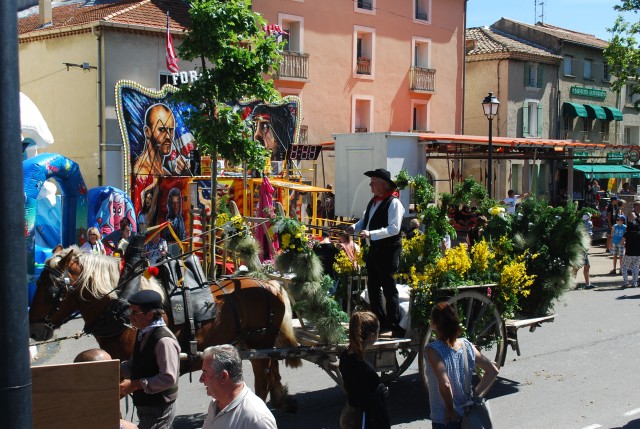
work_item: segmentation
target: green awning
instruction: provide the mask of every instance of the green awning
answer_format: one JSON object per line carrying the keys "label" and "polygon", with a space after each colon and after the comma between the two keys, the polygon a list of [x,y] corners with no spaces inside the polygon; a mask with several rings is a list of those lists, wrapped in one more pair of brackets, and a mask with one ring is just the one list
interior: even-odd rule
{"label": "green awning", "polygon": [[598,179],[621,178],[640,178],[640,170],[627,165],[588,164],[587,164],[585,165],[574,165],[573,169],[584,173],[588,179]]}
{"label": "green awning", "polygon": [[581,117],[585,118],[588,116],[586,110],[582,104],[567,102],[563,102],[563,116],[574,117]]}
{"label": "green awning", "polygon": [[618,109],[613,107],[605,106],[603,106],[606,116],[608,120],[622,121],[623,120],[623,116],[622,112]]}
{"label": "green awning", "polygon": [[595,119],[606,120],[607,117],[605,112],[602,106],[596,105],[585,104],[584,106],[587,112],[589,118]]}

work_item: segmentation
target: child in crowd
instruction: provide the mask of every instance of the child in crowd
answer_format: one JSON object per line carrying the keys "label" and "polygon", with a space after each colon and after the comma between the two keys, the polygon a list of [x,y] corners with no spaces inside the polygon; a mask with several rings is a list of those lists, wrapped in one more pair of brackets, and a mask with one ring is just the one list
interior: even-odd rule
{"label": "child in crowd", "polygon": [[365,354],[367,348],[374,344],[378,337],[379,329],[379,322],[375,314],[371,312],[354,312],[351,317],[349,327],[349,346],[340,356],[339,366],[344,382],[344,387],[347,393],[348,401],[343,410],[340,419],[340,429],[390,429],[390,424],[386,402],[388,388],[381,383],[379,375],[371,364],[367,360]]}
{"label": "child in crowd", "polygon": [[618,257],[620,260],[620,265],[622,268],[622,259],[624,255],[624,248],[621,244],[623,236],[626,231],[627,227],[624,223],[625,219],[623,216],[617,216],[615,219],[615,225],[613,225],[611,230],[612,244],[613,264],[613,268],[610,274],[616,274],[616,269]]}

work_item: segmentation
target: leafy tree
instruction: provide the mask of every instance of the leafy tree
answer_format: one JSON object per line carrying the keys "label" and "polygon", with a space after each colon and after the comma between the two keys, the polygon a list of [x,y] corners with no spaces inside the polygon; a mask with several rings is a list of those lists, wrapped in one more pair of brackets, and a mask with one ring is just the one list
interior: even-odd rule
{"label": "leafy tree", "polygon": [[[268,156],[264,147],[253,139],[253,133],[249,125],[241,119],[241,112],[235,111],[228,103],[243,99],[258,99],[269,103],[279,97],[272,81],[264,79],[281,61],[280,50],[281,46],[273,36],[267,35],[263,28],[267,23],[260,15],[252,11],[250,0],[191,0],[189,11],[191,27],[179,49],[179,57],[187,61],[200,60],[201,66],[196,68],[201,77],[191,85],[180,90],[176,96],[183,101],[198,108],[187,120],[202,153],[212,156],[212,189],[217,189],[217,158],[221,157],[235,164],[247,163],[247,167],[262,171]],[[216,192],[212,192],[212,209],[216,207]],[[212,210],[212,225],[215,225],[216,210]]]}
{"label": "leafy tree", "polygon": [[[633,94],[640,93],[640,49],[639,45],[640,27],[640,22],[631,22],[626,20],[624,15],[620,14],[616,20],[613,27],[609,29],[612,33],[612,38],[609,45],[603,52],[609,66],[609,73],[617,78],[612,84],[612,89],[617,92],[621,90],[629,81],[633,82],[630,87]],[[638,13],[640,10],[640,0],[621,0],[620,4],[613,7],[619,12],[631,12]],[[636,109],[640,110],[640,105],[637,101],[635,104]]]}

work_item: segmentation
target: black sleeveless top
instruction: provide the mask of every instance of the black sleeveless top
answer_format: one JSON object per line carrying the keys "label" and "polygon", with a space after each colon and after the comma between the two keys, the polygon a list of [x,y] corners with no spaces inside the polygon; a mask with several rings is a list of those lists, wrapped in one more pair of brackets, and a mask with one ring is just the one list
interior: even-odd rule
{"label": "black sleeveless top", "polygon": [[[389,226],[388,213],[391,203],[396,197],[394,196],[389,196],[379,204],[369,222],[369,214],[373,204],[373,198],[369,203],[367,207],[363,221],[363,229],[374,230]],[[370,240],[370,245],[372,249],[382,248],[401,245],[401,236],[400,231],[396,235],[377,240]]]}

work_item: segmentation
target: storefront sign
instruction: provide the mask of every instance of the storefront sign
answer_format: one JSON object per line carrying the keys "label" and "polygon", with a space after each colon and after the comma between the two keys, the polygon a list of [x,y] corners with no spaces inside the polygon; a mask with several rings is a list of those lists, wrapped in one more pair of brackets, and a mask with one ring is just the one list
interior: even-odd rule
{"label": "storefront sign", "polygon": [[587,151],[575,151],[574,154],[574,164],[586,164],[587,161],[589,157],[589,152]]}
{"label": "storefront sign", "polygon": [[623,152],[611,152],[606,155],[606,163],[609,164],[622,164],[624,161],[625,156]]}
{"label": "storefront sign", "polygon": [[572,86],[570,90],[570,94],[573,95],[583,96],[586,97],[604,99],[606,96],[606,91],[597,89],[577,86]]}
{"label": "storefront sign", "polygon": [[634,163],[640,160],[640,153],[636,150],[630,150],[627,154],[628,161],[631,163]]}

